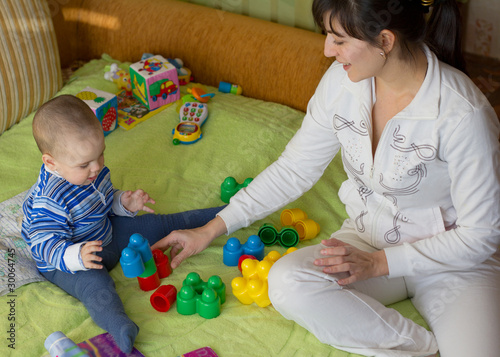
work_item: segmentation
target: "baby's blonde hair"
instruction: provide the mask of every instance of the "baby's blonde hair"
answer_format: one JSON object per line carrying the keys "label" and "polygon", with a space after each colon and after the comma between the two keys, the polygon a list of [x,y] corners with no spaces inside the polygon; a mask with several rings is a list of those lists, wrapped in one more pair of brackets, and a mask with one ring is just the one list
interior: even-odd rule
{"label": "baby's blonde hair", "polygon": [[102,132],[101,124],[89,106],[80,99],[72,95],[62,95],[48,101],[39,108],[34,117],[32,127],[33,135],[39,149],[42,154],[49,154],[53,156],[62,152],[64,148],[62,144],[67,137],[71,135],[87,136],[92,135],[97,131]]}

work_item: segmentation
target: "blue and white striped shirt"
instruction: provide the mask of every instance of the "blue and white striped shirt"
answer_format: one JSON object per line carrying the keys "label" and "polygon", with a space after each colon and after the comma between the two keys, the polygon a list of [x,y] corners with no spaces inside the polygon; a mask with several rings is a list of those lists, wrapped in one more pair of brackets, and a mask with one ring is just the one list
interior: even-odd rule
{"label": "blue and white striped shirt", "polygon": [[[108,167],[103,167],[95,181],[88,185],[79,186],[70,183],[64,179],[46,170],[44,165],[42,165],[37,183],[32,187],[23,204],[23,211],[22,236],[29,245],[34,259],[39,270],[43,272],[57,269],[69,273],[74,273],[76,269],[70,269],[63,257],[70,246],[96,240],[102,240],[104,246],[110,243],[112,238],[112,226],[108,215],[112,214],[127,215],[134,215],[124,209],[119,202],[122,191],[115,190],[110,180],[110,173]],[[120,208],[116,209],[117,202]],[[115,196],[117,201],[113,204]]]}

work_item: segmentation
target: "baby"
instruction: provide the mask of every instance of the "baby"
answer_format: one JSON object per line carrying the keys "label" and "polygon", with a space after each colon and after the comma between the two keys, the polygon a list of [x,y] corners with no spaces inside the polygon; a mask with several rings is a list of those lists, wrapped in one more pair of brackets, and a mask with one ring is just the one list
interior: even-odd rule
{"label": "baby", "polygon": [[148,214],[136,216],[137,211],[154,212],[144,204],[155,203],[144,190],[121,191],[114,188],[110,180],[110,171],[104,164],[105,141],[101,125],[92,111],[82,100],[70,95],[62,95],[49,101],[39,108],[33,120],[33,135],[41,153],[43,162],[37,182],[30,190],[23,205],[24,217],[22,227],[23,237],[29,245],[37,267],[43,276],[82,302],[95,322],[111,334],[122,351],[130,354],[139,328],[126,314],[122,302],[115,289],[114,283],[108,272],[118,263],[121,251],[126,247],[131,234],[140,233],[153,244],[173,230],[201,226],[207,223],[222,207],[191,211],[169,215]]}

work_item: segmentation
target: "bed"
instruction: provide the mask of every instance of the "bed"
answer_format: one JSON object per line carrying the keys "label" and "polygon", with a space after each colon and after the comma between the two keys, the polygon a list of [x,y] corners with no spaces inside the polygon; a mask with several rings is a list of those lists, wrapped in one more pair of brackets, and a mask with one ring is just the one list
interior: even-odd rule
{"label": "bed", "polygon": [[[154,208],[157,213],[172,213],[192,209],[222,205],[220,187],[225,177],[232,176],[239,182],[256,175],[276,159],[301,123],[307,101],[301,97],[309,96],[327,65],[323,58],[314,63],[314,78],[309,73],[297,75],[285,87],[278,81],[289,72],[279,74],[272,60],[277,56],[258,48],[252,55],[260,54],[260,67],[243,66],[238,73],[230,65],[241,58],[231,59],[226,56],[225,71],[217,72],[216,66],[221,60],[201,61],[180,50],[191,44],[185,43],[177,54],[193,72],[196,81],[180,87],[182,95],[195,86],[215,95],[208,103],[209,117],[203,127],[203,138],[193,145],[172,145],[172,130],[180,120],[175,103],[129,130],[119,128],[106,137],[106,164],[110,169],[114,186],[121,189],[145,189],[157,202]],[[223,246],[230,237],[222,236],[203,252],[183,262],[169,277],[162,279],[162,285],[171,284],[179,288],[189,272],[196,272],[205,280],[214,275],[219,275],[228,288],[220,316],[213,319],[205,319],[196,314],[189,316],[179,315],[174,306],[167,312],[161,313],[152,308],[149,299],[152,293],[140,290],[136,279],[126,278],[120,266],[110,271],[129,316],[141,327],[135,346],[146,356],[178,356],[201,347],[210,346],[220,356],[328,356],[337,357],[356,356],[323,344],[303,328],[283,318],[270,306],[262,308],[255,304],[242,305],[231,292],[231,280],[241,274],[238,268],[223,265]],[[31,134],[32,113],[0,135],[0,246],[1,251],[0,280],[0,326],[2,337],[0,355],[27,356],[43,356],[48,354],[43,345],[47,335],[60,330],[77,343],[105,332],[91,320],[81,303],[39,276],[33,266],[26,246],[20,237],[21,202],[25,192],[36,180],[41,164],[41,158]],[[125,69],[144,52],[161,52],[161,48],[152,43],[145,46],[109,47],[105,44],[83,45],[71,54],[85,60],[85,64],[73,73],[66,83],[55,95],[77,93],[87,86],[114,93],[118,91],[115,84],[104,79],[104,73],[113,62]],[[346,214],[336,194],[345,175],[338,156],[330,165],[321,180],[301,198],[284,208],[301,208],[321,226],[320,234],[312,240],[299,243],[299,247],[317,243],[338,229]],[[235,24],[244,21],[246,26],[285,31],[279,42],[289,36],[309,36],[304,30],[288,33],[286,27],[223,12],[224,21],[212,26],[230,26],[229,32],[235,31]],[[219,19],[221,14],[198,6],[172,1],[149,0],[149,5],[168,10],[172,20],[176,13],[212,11],[207,15]],[[243,242],[265,222],[280,226],[279,211],[231,235]],[[80,7],[79,19],[90,9],[101,6],[102,13],[113,13],[107,4],[99,4],[95,1],[65,1],[67,7]],[[407,317],[426,327],[425,323],[408,299],[391,306]],[[216,85],[222,80],[240,84],[243,89],[243,96],[219,92]],[[292,52],[287,62],[300,61],[289,65],[303,68],[307,60]],[[124,1],[121,5],[130,7],[127,12],[139,11],[135,1]],[[61,64],[69,61],[67,45],[61,52]],[[77,29],[81,36],[90,36],[82,21]],[[280,246],[265,247],[265,253],[276,249],[281,255],[286,249]],[[56,30],[62,26],[56,18],[63,15],[61,11],[52,16]],[[321,48],[322,36],[314,33],[314,46]],[[216,43],[209,51],[212,56],[225,44]],[[299,83],[304,79],[314,82],[305,87]],[[105,39],[100,32],[100,40],[114,42],[117,38]],[[65,41],[59,31],[59,49]],[[183,21],[168,26],[183,27]],[[254,44],[262,38],[248,40]],[[321,56],[321,51],[315,51],[314,56]]]}

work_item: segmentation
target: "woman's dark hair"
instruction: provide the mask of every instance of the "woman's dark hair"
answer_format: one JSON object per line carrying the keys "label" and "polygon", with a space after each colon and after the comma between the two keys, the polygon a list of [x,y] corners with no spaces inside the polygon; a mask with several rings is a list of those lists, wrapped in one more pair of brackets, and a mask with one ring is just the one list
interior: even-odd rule
{"label": "woman's dark hair", "polygon": [[456,0],[435,0],[429,17],[428,15],[430,0],[314,0],[312,8],[313,14],[316,24],[325,29],[324,23],[324,15],[330,13],[330,25],[335,18],[349,36],[365,41],[377,47],[382,47],[377,41],[377,37],[382,30],[386,29],[395,33],[401,47],[403,55],[409,58],[413,58],[412,50],[425,44],[435,53],[438,59],[466,73],[465,62],[461,47],[461,17]]}

